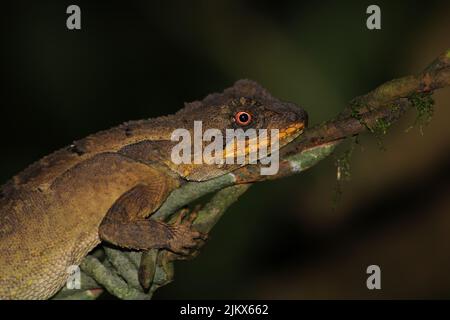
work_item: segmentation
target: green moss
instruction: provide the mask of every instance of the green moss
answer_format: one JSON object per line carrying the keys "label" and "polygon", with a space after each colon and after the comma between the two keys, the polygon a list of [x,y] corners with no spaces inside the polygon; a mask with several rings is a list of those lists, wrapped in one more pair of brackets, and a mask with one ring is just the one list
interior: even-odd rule
{"label": "green moss", "polygon": [[392,123],[387,121],[387,120],[381,118],[376,120],[375,123],[371,129],[371,131],[375,136],[377,138],[377,142],[380,149],[384,151],[386,150],[385,146],[384,146],[382,138],[387,132]]}
{"label": "green moss", "polygon": [[[370,126],[363,120],[362,115],[358,112],[361,107],[358,103],[351,103],[351,116],[359,121],[370,133],[374,134],[377,139],[377,142],[381,150],[385,151],[386,149],[383,144],[382,137],[385,135],[392,124],[392,122],[390,122],[385,119],[377,119],[374,124]],[[400,111],[400,106],[396,103],[392,103],[389,107],[391,108],[393,113]]]}
{"label": "green moss", "polygon": [[363,120],[361,115],[359,111],[361,108],[362,107],[360,103],[358,102],[354,102],[352,103],[351,104],[351,111],[350,116],[355,119],[359,121],[361,125],[363,125],[367,130],[372,131],[371,129],[365,121]]}
{"label": "green moss", "polygon": [[400,105],[397,103],[393,103],[395,104],[392,104],[389,106],[392,110],[395,114],[396,113],[400,111]]}
{"label": "green moss", "polygon": [[409,130],[414,127],[419,127],[420,132],[423,136],[423,128],[428,125],[432,118],[434,111],[434,101],[430,93],[416,93],[411,96],[408,99],[412,105],[416,109],[417,115],[414,124],[410,128],[406,129]]}
{"label": "green moss", "polygon": [[350,161],[355,147],[359,142],[357,135],[351,142],[349,147],[340,155],[335,157],[335,163],[337,175],[336,176],[336,183],[333,195],[333,205],[332,209],[335,210],[342,197],[343,191],[343,187],[342,182],[351,180],[351,168]]}
{"label": "green moss", "polygon": [[340,156],[336,158],[335,163],[337,170],[337,180],[339,181],[343,181],[350,180],[351,175],[350,166],[350,161],[353,150],[353,143],[352,146],[348,149]]}

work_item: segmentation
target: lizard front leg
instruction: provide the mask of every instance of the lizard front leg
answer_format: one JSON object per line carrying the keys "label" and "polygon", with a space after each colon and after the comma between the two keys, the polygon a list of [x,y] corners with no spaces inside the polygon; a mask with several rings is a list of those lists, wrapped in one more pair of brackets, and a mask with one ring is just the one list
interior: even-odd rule
{"label": "lizard front leg", "polygon": [[191,229],[192,219],[183,220],[179,219],[173,224],[169,224],[159,221],[151,219],[145,219],[148,214],[153,211],[155,202],[159,196],[150,185],[143,184],[139,184],[123,194],[111,207],[102,222],[99,228],[99,235],[101,239],[123,248],[147,250],[152,249],[167,249],[175,253],[185,254],[189,253],[189,249],[197,246],[205,236],[199,232]]}

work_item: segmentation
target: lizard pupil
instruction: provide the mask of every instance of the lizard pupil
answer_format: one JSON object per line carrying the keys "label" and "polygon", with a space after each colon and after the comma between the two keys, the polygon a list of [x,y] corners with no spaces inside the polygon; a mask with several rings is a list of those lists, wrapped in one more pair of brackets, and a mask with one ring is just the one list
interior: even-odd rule
{"label": "lizard pupil", "polygon": [[235,117],[236,122],[240,125],[246,125],[250,123],[251,119],[251,117],[249,113],[245,112],[238,112]]}
{"label": "lizard pupil", "polygon": [[241,114],[239,118],[241,122],[245,123],[246,122],[248,121],[248,117],[249,118],[247,114]]}

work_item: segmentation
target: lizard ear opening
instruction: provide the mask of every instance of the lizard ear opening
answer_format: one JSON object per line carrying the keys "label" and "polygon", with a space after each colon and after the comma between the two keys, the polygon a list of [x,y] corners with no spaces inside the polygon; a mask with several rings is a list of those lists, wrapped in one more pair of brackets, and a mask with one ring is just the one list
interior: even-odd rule
{"label": "lizard ear opening", "polygon": [[244,111],[240,111],[235,114],[234,119],[237,124],[241,126],[245,126],[249,124],[251,122],[252,118],[250,113]]}

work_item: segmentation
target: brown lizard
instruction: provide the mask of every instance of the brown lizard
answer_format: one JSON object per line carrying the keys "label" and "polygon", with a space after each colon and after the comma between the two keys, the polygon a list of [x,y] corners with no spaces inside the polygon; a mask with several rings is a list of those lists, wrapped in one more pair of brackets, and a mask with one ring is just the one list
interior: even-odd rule
{"label": "brown lizard", "polygon": [[30,166],[3,185],[0,190],[0,299],[45,299],[54,295],[64,284],[68,278],[67,267],[78,265],[91,250],[103,240],[120,247],[139,250],[163,248],[178,254],[185,254],[189,250],[196,247],[203,235],[191,228],[192,219],[180,220],[173,224],[147,218],[158,209],[172,191],[189,180],[204,181],[227,173],[243,165],[231,164],[212,165],[200,164],[174,164],[171,160],[171,150],[176,142],[171,141],[171,134],[175,128],[185,128],[192,131],[194,121],[202,121],[203,129],[216,128],[224,132],[228,128],[280,129],[280,148],[298,136],[307,124],[307,115],[305,111],[293,104],[279,101],[256,83],[248,80],[240,80],[222,93],[208,95],[204,100],[188,103],[176,114],[152,119],[128,122],[113,128],[91,135],[45,157]]}

